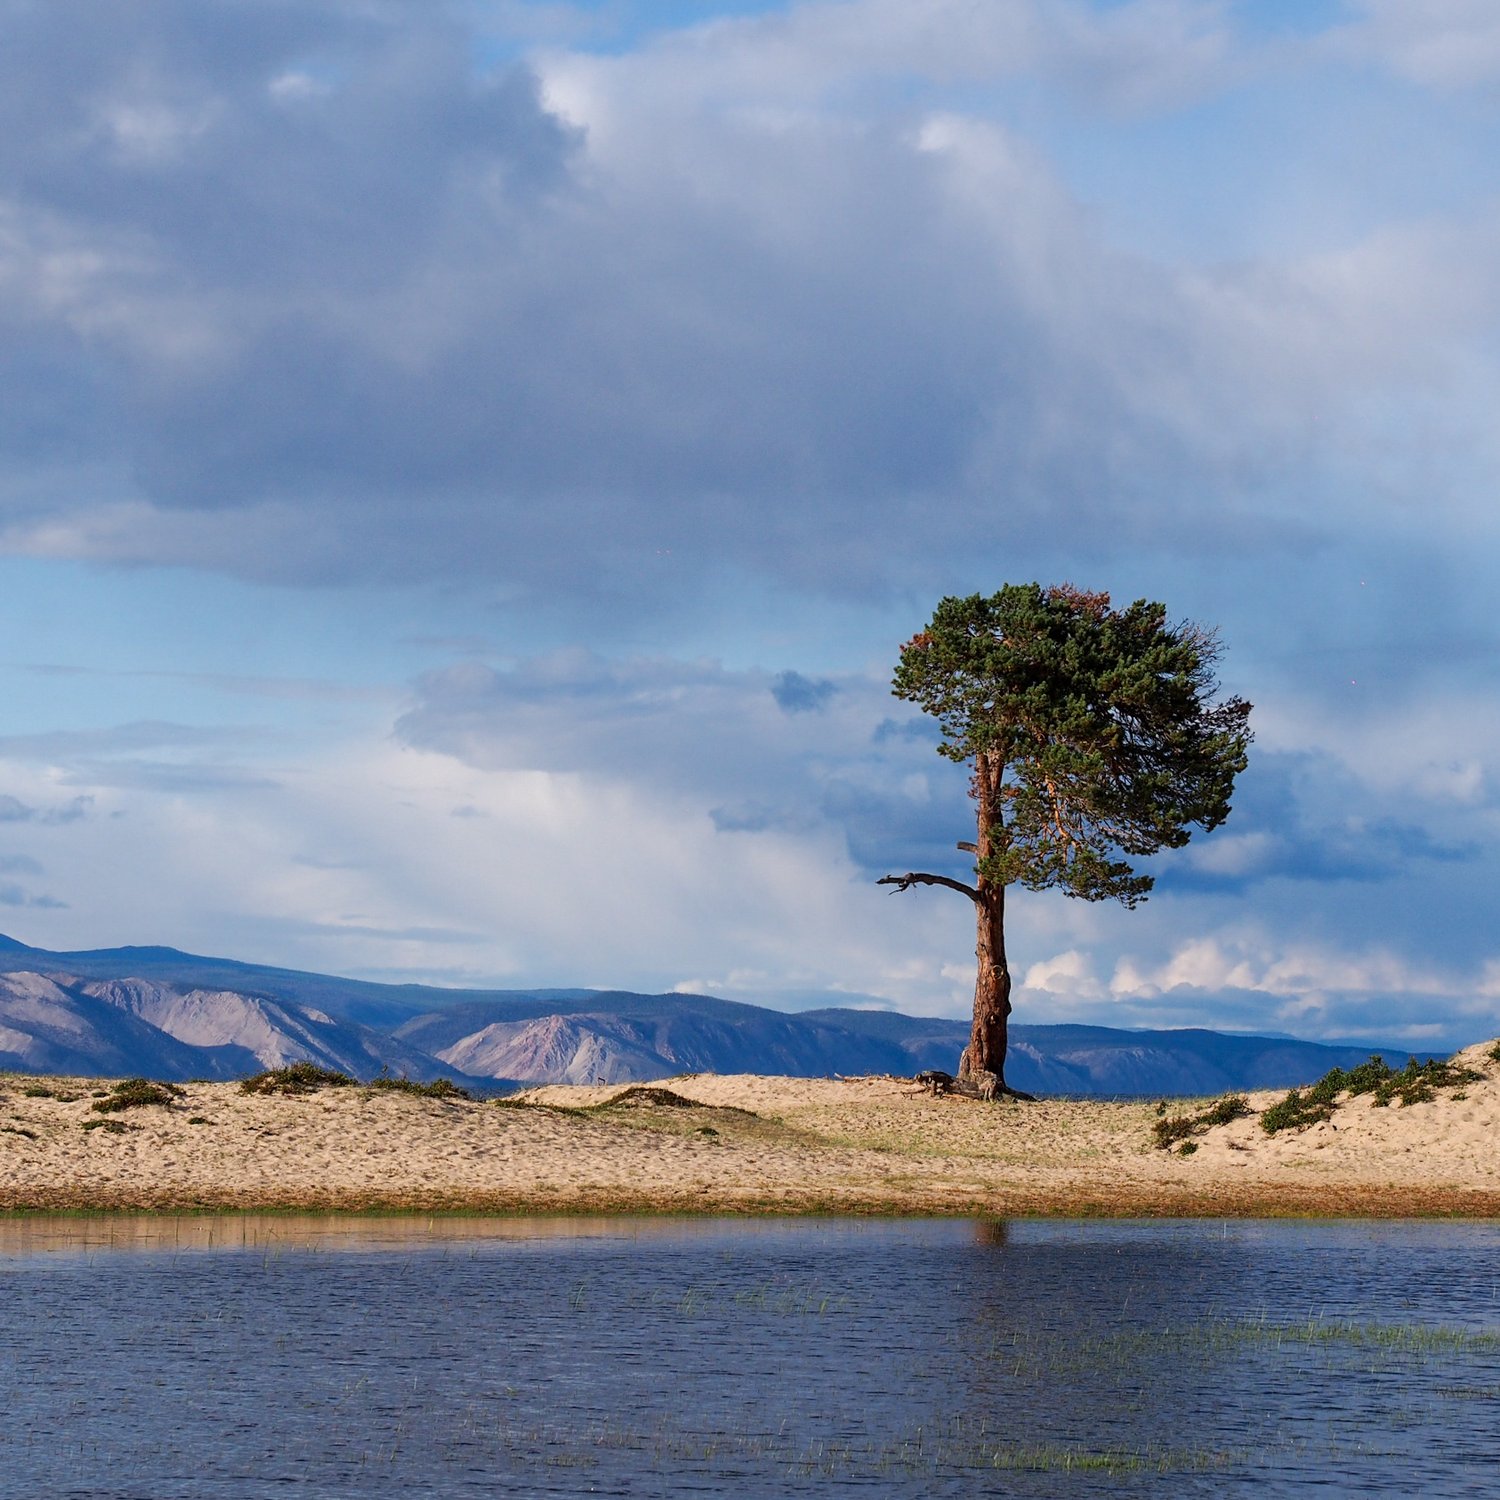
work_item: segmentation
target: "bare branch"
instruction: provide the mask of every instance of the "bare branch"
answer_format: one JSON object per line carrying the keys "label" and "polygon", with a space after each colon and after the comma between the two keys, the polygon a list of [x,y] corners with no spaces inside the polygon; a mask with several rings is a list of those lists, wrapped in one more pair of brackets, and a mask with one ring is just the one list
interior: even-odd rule
{"label": "bare branch", "polygon": [[965,895],[976,903],[981,903],[982,899],[978,890],[960,881],[940,875],[915,872],[909,872],[904,875],[888,875],[878,880],[877,884],[894,886],[901,891],[906,891],[914,885],[934,885],[947,887]]}

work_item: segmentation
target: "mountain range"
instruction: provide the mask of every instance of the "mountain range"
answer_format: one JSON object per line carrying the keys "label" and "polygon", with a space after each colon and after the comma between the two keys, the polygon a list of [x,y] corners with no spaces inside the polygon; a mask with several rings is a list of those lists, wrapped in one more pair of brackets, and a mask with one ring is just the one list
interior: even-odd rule
{"label": "mountain range", "polygon": [[[953,1072],[968,1035],[968,1022],[839,1007],[790,1013],[708,996],[563,989],[489,991],[379,984],[146,947],[51,953],[0,935],[0,1070],[97,1076],[143,1075],[165,1080],[232,1079],[304,1059],[366,1080],[383,1071],[424,1082],[441,1076],[489,1092],[540,1082],[622,1083],[704,1072],[813,1076],[914,1073],[932,1067]],[[1012,1025],[1006,1080],[1027,1092],[1088,1096],[1205,1095],[1232,1089],[1288,1087],[1366,1060],[1372,1050],[1403,1059],[1400,1049],[1335,1046],[1276,1037],[1233,1035],[1204,1030],[1133,1031],[1080,1025]]]}

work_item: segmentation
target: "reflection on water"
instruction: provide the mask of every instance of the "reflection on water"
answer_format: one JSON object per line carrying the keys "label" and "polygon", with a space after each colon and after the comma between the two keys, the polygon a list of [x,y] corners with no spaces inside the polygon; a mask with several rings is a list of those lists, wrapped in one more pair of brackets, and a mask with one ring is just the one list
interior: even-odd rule
{"label": "reflection on water", "polygon": [[1016,1495],[1301,1494],[1313,1483],[1360,1495],[1420,1489],[1426,1497],[1487,1493],[1500,1388],[1500,1227],[1493,1225],[579,1220],[206,1216],[0,1221],[0,1493],[23,1495],[226,1497],[438,1494],[795,1495],[850,1489],[900,1496]]}

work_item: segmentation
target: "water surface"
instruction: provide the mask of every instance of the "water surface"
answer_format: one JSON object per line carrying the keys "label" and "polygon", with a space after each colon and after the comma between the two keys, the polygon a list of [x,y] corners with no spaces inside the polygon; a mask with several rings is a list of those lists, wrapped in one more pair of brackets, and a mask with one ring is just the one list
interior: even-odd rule
{"label": "water surface", "polygon": [[1354,1493],[1493,1494],[1500,1407],[1500,1225],[1416,1224],[347,1219],[243,1217],[0,1220],[0,1487],[6,1494],[204,1500],[270,1496],[708,1495],[774,1496],[856,1491],[904,1496],[1302,1493],[1315,1484]]}

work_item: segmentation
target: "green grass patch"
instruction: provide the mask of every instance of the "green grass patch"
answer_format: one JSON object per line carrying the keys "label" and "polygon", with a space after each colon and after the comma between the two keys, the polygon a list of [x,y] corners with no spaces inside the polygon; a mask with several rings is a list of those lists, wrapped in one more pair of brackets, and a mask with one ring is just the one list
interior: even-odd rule
{"label": "green grass patch", "polygon": [[371,1090],[400,1092],[428,1098],[443,1100],[472,1100],[474,1096],[470,1091],[445,1078],[440,1078],[427,1083],[421,1083],[405,1077],[394,1077],[383,1075],[371,1081],[366,1087]]}
{"label": "green grass patch", "polygon": [[[1180,1142],[1188,1143],[1191,1137],[1201,1135],[1214,1126],[1223,1125],[1253,1113],[1245,1095],[1232,1094],[1224,1096],[1194,1115],[1164,1116],[1156,1120],[1151,1129],[1157,1146],[1166,1149]],[[1179,1150],[1179,1154],[1188,1155],[1192,1152]]]}
{"label": "green grass patch", "polygon": [[307,1061],[301,1061],[278,1069],[264,1071],[241,1080],[241,1091],[248,1094],[262,1094],[303,1095],[312,1093],[326,1087],[347,1087],[355,1085],[356,1079],[339,1071],[328,1069]]}
{"label": "green grass patch", "polygon": [[140,1127],[130,1125],[122,1121],[110,1119],[98,1119],[83,1122],[81,1128],[84,1132],[95,1131],[102,1131],[108,1134],[122,1134]]}
{"label": "green grass patch", "polygon": [[99,1113],[117,1112],[138,1107],[157,1106],[170,1107],[176,1098],[181,1097],[185,1091],[174,1085],[156,1082],[143,1078],[132,1078],[117,1082],[102,1098],[97,1098],[90,1108]]}

